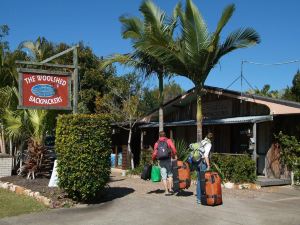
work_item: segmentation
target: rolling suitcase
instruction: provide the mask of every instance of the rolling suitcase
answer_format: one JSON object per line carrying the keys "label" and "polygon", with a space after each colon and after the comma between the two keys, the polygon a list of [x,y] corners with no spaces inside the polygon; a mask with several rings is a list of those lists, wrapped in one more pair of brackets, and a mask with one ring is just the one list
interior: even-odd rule
{"label": "rolling suitcase", "polygon": [[200,174],[201,184],[201,204],[204,205],[212,206],[221,205],[222,203],[222,196],[221,183],[221,179],[217,172],[214,172],[209,171],[205,172],[201,172]]}
{"label": "rolling suitcase", "polygon": [[152,165],[151,165],[147,164],[149,165],[145,165],[143,169],[143,171],[141,175],[141,179],[145,180],[149,180],[151,179],[151,175]]}
{"label": "rolling suitcase", "polygon": [[188,163],[180,161],[175,160],[173,161],[172,162],[173,183],[173,190],[174,192],[178,192],[183,189],[188,189],[190,186],[191,182],[190,169]]}

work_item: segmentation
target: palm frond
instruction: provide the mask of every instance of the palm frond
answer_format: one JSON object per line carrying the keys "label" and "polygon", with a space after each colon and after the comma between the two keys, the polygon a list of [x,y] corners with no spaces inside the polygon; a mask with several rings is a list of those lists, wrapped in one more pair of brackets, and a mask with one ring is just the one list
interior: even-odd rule
{"label": "palm frond", "polygon": [[175,147],[177,151],[177,156],[179,160],[185,161],[187,160],[190,153],[190,151],[188,147],[188,144],[182,139],[180,139],[175,141]]}
{"label": "palm frond", "polygon": [[152,34],[159,32],[161,36],[162,34],[162,28],[164,24],[163,23],[165,20],[165,12],[163,11],[152,2],[153,1],[147,0],[142,3],[140,7],[140,11],[141,11],[144,17],[144,26],[145,30],[148,29],[152,30],[149,32],[154,33]]}
{"label": "palm frond", "polygon": [[101,66],[101,67],[99,68],[104,69],[109,66],[115,63],[119,63],[125,65],[126,65],[130,64],[133,60],[132,61],[132,56],[129,54],[115,54],[107,58],[102,61]]}
{"label": "palm frond", "polygon": [[18,47],[19,51],[20,50],[24,48],[26,48],[30,50],[34,53],[36,48],[36,45],[35,47],[34,42],[30,41],[24,41],[20,43]]}
{"label": "palm frond", "polygon": [[8,136],[14,139],[18,139],[23,135],[24,135],[23,119],[22,115],[23,116],[21,111],[17,112],[12,111],[7,109],[4,114],[3,119],[4,119],[6,134],[7,132]]}
{"label": "palm frond", "polygon": [[177,19],[179,16],[179,14],[182,10],[182,3],[180,2],[178,2],[173,10],[172,19],[173,20]]}
{"label": "palm frond", "polygon": [[138,39],[142,37],[143,25],[142,21],[139,18],[135,17],[130,17],[130,18],[123,16],[121,16],[120,19],[119,19],[122,24],[122,35],[124,39],[128,39],[129,38],[134,40]]}
{"label": "palm frond", "polygon": [[[185,12],[181,11],[179,14],[181,25],[182,32],[181,43],[182,48],[181,51],[185,64],[188,68],[195,67],[190,73],[194,73],[195,69],[199,68],[199,63],[203,62],[204,56],[210,43],[210,37],[207,28],[206,24],[196,6],[191,1],[187,1],[186,8]],[[198,64],[197,67],[193,66]]]}
{"label": "palm frond", "polygon": [[45,39],[47,38],[42,37],[38,37],[36,41],[27,41],[21,42],[18,48],[20,50],[24,48],[29,49],[32,54],[34,60],[36,61],[40,61],[46,58],[51,56],[53,52],[53,44],[50,42]]}
{"label": "palm frond", "polygon": [[28,116],[30,123],[32,127],[32,133],[31,138],[37,142],[38,144],[42,144],[43,139],[45,134],[46,123],[45,122],[47,114],[47,111],[45,110],[28,110]]}
{"label": "palm frond", "polygon": [[[144,40],[139,41],[135,46],[139,51],[144,52],[145,52],[152,57],[167,71],[169,71],[168,67],[169,68],[172,67],[176,68],[175,67],[179,70],[184,68],[183,58],[182,57],[181,59],[179,54],[174,53],[174,48],[171,47],[171,43],[165,45],[156,38],[152,38],[151,35]],[[171,71],[174,73],[175,69]]]}
{"label": "palm frond", "polygon": [[36,44],[32,41],[24,41],[20,43],[18,47],[19,50],[25,49],[29,50],[29,52],[31,53],[31,57],[30,55],[31,60],[37,61],[39,53],[38,54],[38,50]]}
{"label": "palm frond", "polygon": [[216,27],[215,35],[219,35],[224,27],[228,22],[232,16],[235,10],[235,5],[233,4],[228,5],[225,9],[224,9],[221,17],[219,21],[218,22],[217,29]]}
{"label": "palm frond", "polygon": [[211,44],[209,48],[209,51],[210,53],[215,51],[219,43],[220,35],[221,32],[232,16],[235,10],[235,6],[234,4],[230,4],[224,9],[221,17],[218,23],[216,30],[212,36],[211,40]]}
{"label": "palm frond", "polygon": [[224,43],[220,46],[219,51],[219,55],[222,56],[236,49],[241,48],[249,47],[256,44],[260,43],[260,37],[258,33],[252,28],[244,28],[246,29],[241,28],[231,33],[226,39]]}
{"label": "palm frond", "polygon": [[3,112],[8,108],[16,108],[16,107],[18,103],[18,98],[19,94],[17,89],[16,87],[12,87],[6,86],[7,87],[0,88],[0,100],[1,98],[0,107],[0,113],[1,111]]}
{"label": "palm frond", "polygon": [[181,17],[184,19],[182,24],[184,33],[187,37],[189,41],[190,45],[200,52],[207,46],[209,38],[209,34],[206,23],[205,22],[201,14],[196,6],[191,0],[187,0],[185,15],[185,17]]}

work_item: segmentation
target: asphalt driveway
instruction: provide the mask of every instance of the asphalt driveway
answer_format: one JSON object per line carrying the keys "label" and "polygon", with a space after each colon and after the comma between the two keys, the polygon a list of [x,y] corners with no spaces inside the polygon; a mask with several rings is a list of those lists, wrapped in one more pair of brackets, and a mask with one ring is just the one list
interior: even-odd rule
{"label": "asphalt driveway", "polygon": [[105,198],[101,203],[92,205],[80,205],[75,208],[67,209],[55,209],[40,213],[36,213],[7,218],[0,220],[0,225],[51,225],[110,225],[120,224],[137,225],[176,225],[189,224],[218,225],[252,224],[259,225],[282,225],[286,224],[291,225],[300,225],[300,190],[296,190],[290,186],[285,186],[268,188],[264,188],[260,190],[223,190],[223,198],[224,204],[216,207],[209,207],[196,204],[195,189],[195,185],[179,196],[164,196],[161,184],[143,181],[139,179],[123,177],[117,174],[113,174],[110,184],[110,188]]}

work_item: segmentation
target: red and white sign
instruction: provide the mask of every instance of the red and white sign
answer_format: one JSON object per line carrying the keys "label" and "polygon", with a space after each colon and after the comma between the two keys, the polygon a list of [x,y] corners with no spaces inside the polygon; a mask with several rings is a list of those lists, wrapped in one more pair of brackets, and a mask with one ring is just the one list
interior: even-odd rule
{"label": "red and white sign", "polygon": [[27,73],[25,72],[21,74],[20,81],[21,89],[20,87],[21,95],[21,107],[23,108],[30,107],[34,108],[65,109],[71,109],[69,96],[70,94],[70,76],[58,75],[52,75],[40,73]]}

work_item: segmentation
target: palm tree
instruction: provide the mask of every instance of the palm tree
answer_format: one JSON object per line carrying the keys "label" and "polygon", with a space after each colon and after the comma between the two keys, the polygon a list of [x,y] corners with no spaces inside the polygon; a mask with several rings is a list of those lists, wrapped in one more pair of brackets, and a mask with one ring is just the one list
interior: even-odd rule
{"label": "palm tree", "polygon": [[37,61],[38,62],[49,57],[53,55],[54,51],[53,50],[53,44],[45,39],[44,37],[38,37],[36,41],[24,41],[20,43],[18,49],[27,49],[31,52],[33,61]]}
{"label": "palm tree", "polygon": [[[9,52],[7,48],[0,42],[0,100],[1,98],[0,105],[0,152],[4,153],[6,152],[5,147],[5,139],[3,121],[3,116],[6,109],[16,109],[18,104],[18,94],[17,85],[18,81],[17,77],[18,75],[15,64],[15,60],[20,59],[24,59],[25,55],[20,51],[17,50],[13,52]],[[10,151],[12,147],[12,142],[8,142],[10,143]]]}
{"label": "palm tree", "polygon": [[25,170],[32,170],[35,172],[41,165],[44,152],[44,139],[46,131],[46,124],[45,122],[47,114],[47,110],[20,110],[14,111],[10,110],[6,110],[4,117],[6,131],[10,138],[11,138],[17,142],[27,141],[28,149],[25,162]]}
{"label": "palm tree", "polygon": [[223,29],[231,17],[235,9],[234,4],[230,5],[225,8],[216,28],[215,32],[211,33],[208,30],[206,24],[197,8],[191,0],[186,0],[186,8],[184,12],[180,6],[177,8],[181,24],[181,35],[176,39],[170,39],[166,43],[164,38],[161,38],[159,33],[148,32],[143,35],[144,39],[140,41],[136,47],[138,50],[153,57],[162,64],[164,65],[168,72],[184,76],[191,80],[194,83],[197,97],[197,141],[202,140],[202,89],[207,78],[211,70],[219,61],[221,57],[237,49],[247,47],[260,42],[260,38],[258,34],[254,29],[250,28],[239,29],[229,34],[226,38],[224,42],[220,41],[220,36]]}
{"label": "palm tree", "polygon": [[137,47],[141,41],[145,39],[145,33],[159,33],[162,41],[166,43],[172,38],[174,30],[176,26],[177,16],[177,6],[175,7],[173,15],[171,18],[167,18],[165,13],[156,6],[153,2],[149,1],[145,1],[140,5],[140,10],[144,18],[143,21],[136,17],[126,17],[124,16],[120,18],[122,25],[122,35],[124,39],[129,39],[132,41],[132,45],[134,49],[133,53],[121,55],[122,54],[117,54],[107,59],[103,65],[104,67],[112,63],[117,62],[128,66],[132,66],[136,69],[144,73],[146,77],[147,77],[153,74],[157,75],[159,82],[159,131],[163,131],[163,104],[164,100],[163,89],[163,78],[170,76],[165,69],[164,64],[160,63],[157,59],[144,52],[139,50]]}

